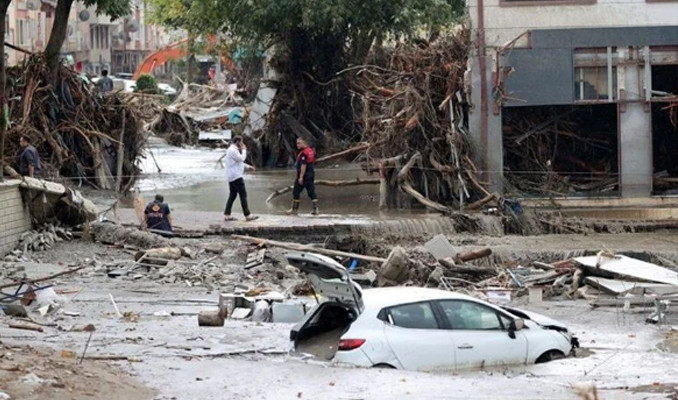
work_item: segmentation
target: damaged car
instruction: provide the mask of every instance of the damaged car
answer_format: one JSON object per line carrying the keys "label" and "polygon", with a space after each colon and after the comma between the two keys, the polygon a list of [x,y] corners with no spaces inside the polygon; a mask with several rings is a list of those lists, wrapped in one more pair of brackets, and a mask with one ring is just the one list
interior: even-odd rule
{"label": "damaged car", "polygon": [[308,353],[334,362],[366,367],[380,367],[422,371],[478,369],[486,367],[546,362],[569,355],[578,342],[563,324],[538,314],[513,308],[502,308],[466,295],[435,289],[412,287],[399,287],[363,289],[353,281],[347,270],[336,261],[326,256],[305,252],[290,252],[285,255],[289,263],[307,273],[320,302],[291,329],[290,338],[297,352]]}

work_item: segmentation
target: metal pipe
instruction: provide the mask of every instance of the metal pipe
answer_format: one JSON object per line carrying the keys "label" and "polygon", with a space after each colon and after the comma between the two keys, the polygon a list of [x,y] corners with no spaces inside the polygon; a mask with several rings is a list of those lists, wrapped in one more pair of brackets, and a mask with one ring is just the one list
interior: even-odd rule
{"label": "metal pipe", "polygon": [[607,102],[612,103],[614,97],[612,91],[612,47],[607,46]]}

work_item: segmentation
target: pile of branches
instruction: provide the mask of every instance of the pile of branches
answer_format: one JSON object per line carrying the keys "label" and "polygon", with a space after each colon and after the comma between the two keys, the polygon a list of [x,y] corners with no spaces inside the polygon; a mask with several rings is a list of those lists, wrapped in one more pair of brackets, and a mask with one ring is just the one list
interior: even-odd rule
{"label": "pile of branches", "polygon": [[176,146],[187,145],[194,145],[198,143],[200,131],[216,131],[226,129],[238,130],[229,121],[229,117],[210,118],[208,114],[218,112],[231,107],[239,107],[243,105],[243,99],[229,86],[222,88],[191,83],[185,84],[178,96],[172,104],[162,109],[150,123],[148,127],[154,134],[165,139],[168,144]]}
{"label": "pile of branches", "polygon": [[379,171],[381,180],[381,205],[391,207],[408,207],[412,199],[431,209],[446,213],[471,205],[472,201],[495,198],[476,177],[477,171],[473,158],[466,121],[467,106],[464,78],[471,41],[468,30],[461,30],[455,34],[439,38],[433,42],[420,41],[416,43],[400,44],[378,65],[368,65],[350,68],[350,88],[354,95],[355,119],[360,121],[366,146],[364,167],[369,171]]}
{"label": "pile of branches", "polygon": [[555,106],[553,107],[518,107],[505,110],[504,115],[503,141],[505,154],[505,176],[509,184],[516,190],[523,193],[547,196],[560,196],[610,192],[618,189],[617,148],[616,118],[613,112],[604,113],[603,109],[594,109],[589,106]]}
{"label": "pile of branches", "polygon": [[7,69],[6,97],[8,101],[10,124],[8,130],[4,156],[5,165],[17,165],[19,151],[19,138],[23,135],[29,138],[38,151],[41,159],[43,177],[51,180],[70,179],[102,189],[114,189],[120,139],[123,129],[123,165],[121,187],[125,190],[132,186],[140,171],[136,162],[142,154],[146,141],[141,129],[136,110],[129,107],[118,93],[111,93],[105,96],[100,95],[94,86],[84,81],[78,73],[64,66],[60,67],[56,86],[50,82],[47,65],[42,54],[37,54],[25,59],[21,64]]}

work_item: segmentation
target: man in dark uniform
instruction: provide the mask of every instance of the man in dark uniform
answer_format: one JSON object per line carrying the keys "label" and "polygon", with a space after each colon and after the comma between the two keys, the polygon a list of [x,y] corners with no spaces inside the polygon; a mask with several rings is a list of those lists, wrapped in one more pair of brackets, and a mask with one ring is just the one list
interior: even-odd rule
{"label": "man in dark uniform", "polygon": [[144,212],[146,225],[149,230],[154,231],[163,235],[172,235],[172,219],[170,213],[170,209],[167,203],[164,202],[164,197],[156,193],[155,200],[147,204]]}
{"label": "man in dark uniform", "polygon": [[37,150],[30,143],[30,138],[21,135],[20,140],[21,152],[19,158],[19,175],[39,178],[41,175],[41,164]]}
{"label": "man in dark uniform", "polygon": [[298,138],[296,143],[299,151],[296,162],[296,176],[293,189],[293,199],[292,208],[286,212],[289,215],[297,215],[299,207],[301,193],[305,188],[312,201],[312,210],[311,214],[318,215],[318,200],[315,192],[314,179],[314,174],[315,152],[303,139]]}

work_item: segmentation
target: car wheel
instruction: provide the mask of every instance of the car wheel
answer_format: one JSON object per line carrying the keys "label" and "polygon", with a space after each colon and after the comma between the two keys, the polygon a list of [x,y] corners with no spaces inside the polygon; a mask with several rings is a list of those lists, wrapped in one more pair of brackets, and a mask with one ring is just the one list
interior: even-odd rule
{"label": "car wheel", "polygon": [[556,350],[552,350],[543,354],[539,357],[537,359],[535,363],[537,364],[542,363],[543,363],[555,360],[565,358],[565,355],[561,352]]}
{"label": "car wheel", "polygon": [[376,364],[372,366],[373,368],[390,369],[396,369],[395,367],[389,364],[383,363],[379,363],[381,364]]}

